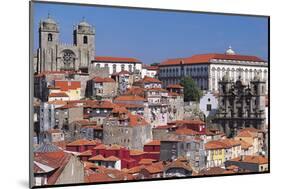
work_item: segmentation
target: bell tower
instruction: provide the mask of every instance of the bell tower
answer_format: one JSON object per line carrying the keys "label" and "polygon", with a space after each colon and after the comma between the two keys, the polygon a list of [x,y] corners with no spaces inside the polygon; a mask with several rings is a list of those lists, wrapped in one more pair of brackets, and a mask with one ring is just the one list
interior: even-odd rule
{"label": "bell tower", "polygon": [[74,28],[73,35],[73,41],[75,46],[77,46],[78,50],[78,56],[79,68],[83,70],[84,69],[88,70],[87,69],[95,55],[95,31],[94,27],[87,23],[83,17],[82,23],[81,21],[78,25],[77,24]]}
{"label": "bell tower", "polygon": [[51,19],[49,14],[48,13],[48,18],[42,21],[40,21],[39,30],[39,40],[38,61],[38,72],[49,71],[55,71],[56,69],[56,48],[58,44],[59,38],[59,29],[57,24],[52,18]]}

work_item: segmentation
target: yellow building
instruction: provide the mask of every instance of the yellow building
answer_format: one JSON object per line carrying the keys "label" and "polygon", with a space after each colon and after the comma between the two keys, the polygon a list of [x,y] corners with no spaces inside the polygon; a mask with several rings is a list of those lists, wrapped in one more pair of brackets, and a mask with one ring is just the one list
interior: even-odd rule
{"label": "yellow building", "polygon": [[54,86],[49,86],[49,94],[56,93],[64,93],[68,96],[68,100],[80,100],[81,98],[81,85],[80,81],[76,81],[60,80],[55,80],[54,82]]}
{"label": "yellow building", "polygon": [[205,144],[205,148],[207,157],[207,161],[206,164],[207,168],[212,167],[224,167],[224,162],[231,159],[235,158],[241,155],[241,143],[232,139],[220,139],[222,140],[218,140],[210,141]]}
{"label": "yellow building", "polygon": [[205,147],[207,159],[206,166],[207,168],[212,167],[220,167],[224,166],[226,149],[228,148],[224,143],[217,140],[215,141],[210,141],[205,144]]}

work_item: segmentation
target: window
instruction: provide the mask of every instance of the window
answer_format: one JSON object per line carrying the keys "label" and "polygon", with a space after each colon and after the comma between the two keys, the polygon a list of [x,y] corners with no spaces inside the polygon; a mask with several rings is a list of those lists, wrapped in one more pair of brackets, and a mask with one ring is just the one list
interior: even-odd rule
{"label": "window", "polygon": [[212,105],[211,104],[207,104],[207,108],[206,106],[207,111],[211,111],[212,107]]}
{"label": "window", "polygon": [[84,36],[83,39],[83,43],[86,44],[88,43],[88,39],[87,36]]}
{"label": "window", "polygon": [[117,72],[116,71],[116,65],[113,65],[113,73]]}
{"label": "window", "polygon": [[122,71],[125,70],[125,65],[123,64],[122,63],[121,68]]}
{"label": "window", "polygon": [[105,64],[106,69],[108,66],[108,64]]}
{"label": "window", "polygon": [[48,41],[53,41],[52,34],[50,32],[48,35]]}
{"label": "window", "polygon": [[99,63],[95,65],[97,66],[95,67],[100,68],[100,64]]}

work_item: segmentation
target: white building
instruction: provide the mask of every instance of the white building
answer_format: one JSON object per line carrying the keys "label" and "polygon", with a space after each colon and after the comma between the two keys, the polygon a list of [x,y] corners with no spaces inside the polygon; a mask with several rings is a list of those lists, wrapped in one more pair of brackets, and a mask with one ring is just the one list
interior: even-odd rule
{"label": "white building", "polygon": [[158,66],[152,66],[143,64],[142,69],[142,78],[144,78],[146,76],[155,78],[157,76],[158,72]]}
{"label": "white building", "polygon": [[206,117],[210,116],[215,115],[216,112],[218,108],[218,100],[216,96],[212,93],[210,92],[208,92],[202,96],[200,100],[199,107],[202,112],[203,112]]}
{"label": "white building", "polygon": [[242,78],[243,82],[247,83],[254,78],[255,75],[259,75],[261,79],[266,80],[266,89],[268,89],[268,64],[266,61],[259,58],[255,56],[241,55],[235,54],[235,52],[229,47],[225,54],[204,54],[194,55],[190,57],[184,58],[169,59],[163,62],[159,66],[159,79],[163,82],[164,86],[171,84],[175,84],[179,83],[182,78],[186,76],[190,76],[197,84],[202,90],[218,91],[218,81],[222,79],[222,77],[228,73],[231,79],[236,80],[240,77]]}
{"label": "white building", "polygon": [[111,75],[114,73],[120,72],[126,70],[124,71],[128,71],[132,73],[137,73],[141,74],[142,68],[142,62],[137,59],[133,58],[118,57],[100,56],[96,56],[94,61],[93,59],[92,63],[93,65],[99,68],[99,67],[102,68],[107,67],[109,70],[109,74]]}

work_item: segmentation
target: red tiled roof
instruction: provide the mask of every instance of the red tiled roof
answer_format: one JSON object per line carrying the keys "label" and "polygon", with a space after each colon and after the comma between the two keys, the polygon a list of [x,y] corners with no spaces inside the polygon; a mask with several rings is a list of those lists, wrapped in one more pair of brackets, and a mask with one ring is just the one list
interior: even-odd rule
{"label": "red tiled roof", "polygon": [[67,146],[78,146],[91,145],[95,145],[99,144],[99,141],[93,140],[79,139],[77,140],[76,140],[72,142],[67,144]]}
{"label": "red tiled roof", "polygon": [[141,150],[130,150],[130,156],[134,156],[146,154],[147,153]]}
{"label": "red tiled roof", "polygon": [[239,132],[237,136],[238,137],[255,137],[255,135],[251,132],[247,130],[246,130]]}
{"label": "red tiled roof", "polygon": [[247,141],[240,140],[239,143],[240,141],[241,147],[243,150],[246,150],[253,146],[253,145],[246,142]]}
{"label": "red tiled roof", "polygon": [[130,113],[128,113],[129,119],[129,124],[130,122],[129,126],[147,126],[148,124],[148,123],[142,116],[138,115],[134,115]]}
{"label": "red tiled roof", "polygon": [[60,88],[61,91],[75,90],[81,88],[81,84],[80,81],[65,81],[55,80],[54,83],[55,83],[54,87],[56,88]]}
{"label": "red tiled roof", "polygon": [[201,54],[190,56],[192,57],[180,58],[170,59],[166,60],[159,65],[160,66],[172,65],[187,64],[210,63],[211,59],[235,60],[240,61],[248,61],[261,62],[265,62],[265,61],[255,56],[241,55],[233,55],[221,54],[217,54],[213,53],[215,54]]}
{"label": "red tiled roof", "polygon": [[59,93],[51,93],[50,92],[49,97],[69,97],[66,93],[62,92],[57,92]]}
{"label": "red tiled roof", "polygon": [[122,95],[124,96],[118,96],[117,99],[116,97],[114,101],[144,101],[146,100],[142,97],[138,96]]}
{"label": "red tiled roof", "polygon": [[170,169],[171,168],[182,168],[189,171],[193,171],[192,170],[191,166],[187,163],[180,160],[181,159],[176,159],[178,160],[173,161],[166,166],[165,169],[166,170]]}
{"label": "red tiled roof", "polygon": [[153,164],[151,163],[158,161],[154,159],[149,159],[143,158],[145,159],[141,159],[139,162],[140,165],[148,165]]}
{"label": "red tiled roof", "polygon": [[[54,185],[57,180],[67,164],[71,156],[71,155],[62,151],[59,151],[55,152],[45,152],[41,153],[39,152],[34,154],[34,163],[37,162],[50,167],[54,169],[56,169],[48,178],[48,185]],[[40,171],[38,168],[37,171]],[[41,170],[42,172],[42,169]]]}
{"label": "red tiled roof", "polygon": [[105,159],[103,155],[98,155],[94,156],[90,158],[89,157],[89,161],[104,161]]}
{"label": "red tiled roof", "polygon": [[231,148],[232,147],[241,145],[240,142],[232,139],[221,139],[223,140],[218,140],[210,141],[205,144],[205,148],[208,150],[218,149],[222,149]]}
{"label": "red tiled roof", "polygon": [[118,57],[102,56],[96,56],[95,59],[95,61],[100,62],[127,62],[130,63],[128,62],[136,63],[134,62],[140,63],[141,61],[137,59],[133,58],[123,57]]}
{"label": "red tiled roof", "polygon": [[168,88],[174,88],[179,89],[183,89],[184,87],[179,84],[171,84],[166,87]]}
{"label": "red tiled roof", "polygon": [[163,83],[161,81],[155,78],[151,77],[145,76],[142,81],[145,83]]}
{"label": "red tiled roof", "polygon": [[106,149],[106,145],[102,144],[98,145],[93,149]]}
{"label": "red tiled roof", "polygon": [[153,145],[151,146],[160,145],[160,140],[153,140],[145,144],[147,146],[150,146]]}
{"label": "red tiled roof", "polygon": [[144,88],[133,86],[127,90],[126,95],[135,95],[142,96],[143,98],[144,94]]}
{"label": "red tiled roof", "polygon": [[191,129],[185,128],[180,128],[182,129],[177,129],[175,132],[176,134],[181,135],[198,135],[199,133]]}
{"label": "red tiled roof", "polygon": [[115,80],[114,80],[111,78],[104,77],[106,78],[99,77],[95,77],[91,79],[93,80],[93,81],[97,83],[113,82],[115,82]]}
{"label": "red tiled roof", "polygon": [[88,151],[85,151],[78,155],[79,156],[92,156],[92,151],[90,150],[86,150]]}
{"label": "red tiled roof", "polygon": [[164,171],[164,167],[162,162],[156,162],[158,163],[154,163],[145,167],[144,169],[146,170],[151,174],[162,173]]}
{"label": "red tiled roof", "polygon": [[144,108],[144,105],[143,104],[139,104],[127,103],[116,103],[117,105],[122,106],[128,109],[133,108]]}
{"label": "red tiled roof", "polygon": [[113,108],[112,113],[120,113],[118,114],[123,113],[128,113],[129,112],[125,107],[121,107],[115,106],[117,107]]}
{"label": "red tiled roof", "polygon": [[244,157],[239,157],[229,160],[230,161],[243,162],[248,163],[263,164],[267,164],[268,162],[268,158],[267,158],[263,156],[242,156]]}
{"label": "red tiled roof", "polygon": [[199,175],[214,175],[223,174],[226,170],[220,167],[210,167],[212,168],[207,168],[202,170],[197,174]]}
{"label": "red tiled roof", "polygon": [[114,156],[110,156],[106,158],[105,157],[105,161],[119,161],[120,159]]}
{"label": "red tiled roof", "polygon": [[56,100],[48,102],[48,104],[61,105],[65,105],[68,103],[66,101],[60,100]]}
{"label": "red tiled roof", "polygon": [[139,165],[141,166],[137,166],[133,167],[126,171],[126,173],[131,174],[139,173],[140,172],[143,167],[144,169],[144,165]]}
{"label": "red tiled roof", "polygon": [[157,71],[158,70],[158,66],[153,66],[145,64],[143,64],[143,68],[147,69],[148,70],[156,70]]}

